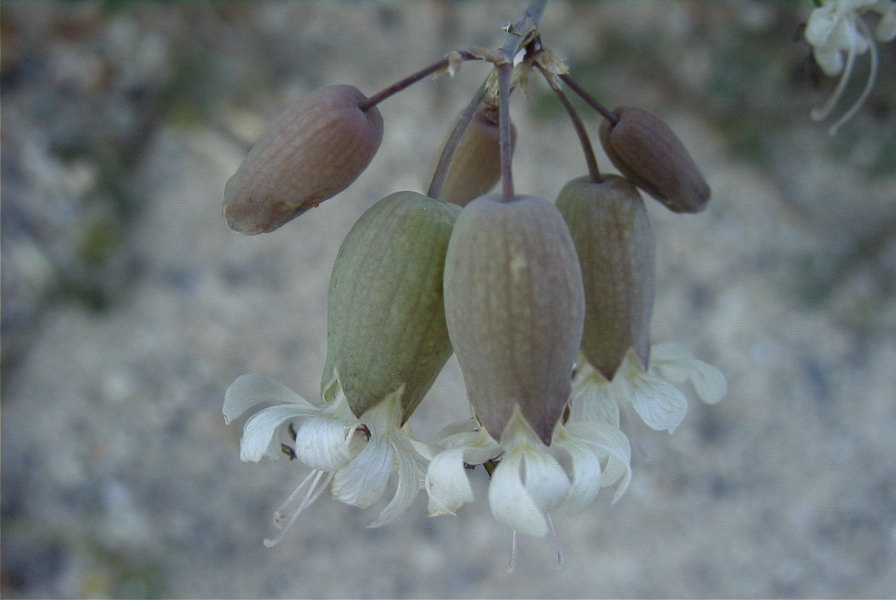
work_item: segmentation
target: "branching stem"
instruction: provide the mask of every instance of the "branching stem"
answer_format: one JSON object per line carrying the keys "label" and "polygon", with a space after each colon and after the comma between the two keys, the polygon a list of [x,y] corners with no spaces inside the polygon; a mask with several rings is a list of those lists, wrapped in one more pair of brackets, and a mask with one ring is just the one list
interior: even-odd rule
{"label": "branching stem", "polygon": [[[448,171],[458,146],[463,135],[486,96],[488,80],[486,80],[459,116],[444,146],[427,192],[428,197],[440,198]],[[521,18],[507,28],[508,36],[502,48],[497,54],[500,59],[494,63],[507,62],[512,70],[512,59],[528,40],[528,33],[537,28],[548,0],[532,0]],[[499,137],[501,146],[502,181],[509,182],[511,197],[513,189],[509,157],[505,162],[504,153],[506,147],[507,154],[512,154],[512,146],[510,142],[510,122],[509,114],[506,120],[506,134],[502,133],[501,117],[499,115]],[[463,55],[464,59],[481,58],[489,61],[489,58],[478,53]],[[499,106],[499,114],[507,114],[506,109]],[[504,98],[509,98],[509,88],[506,94],[499,92]],[[504,183],[505,193],[508,183]],[[508,74],[508,89],[510,79]]]}
{"label": "branching stem", "polygon": [[[449,66],[451,59],[449,55],[434,63],[408,76],[373,95],[359,105],[360,110],[365,111],[397,93],[404,90],[425,77]],[[466,50],[458,50],[452,53],[464,60],[473,60],[482,58]]]}

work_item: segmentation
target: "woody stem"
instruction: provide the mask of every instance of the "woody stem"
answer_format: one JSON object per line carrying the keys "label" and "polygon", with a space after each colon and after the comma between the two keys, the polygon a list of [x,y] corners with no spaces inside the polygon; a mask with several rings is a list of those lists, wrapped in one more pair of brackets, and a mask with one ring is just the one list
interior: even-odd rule
{"label": "woody stem", "polygon": [[[367,110],[395,94],[404,90],[425,77],[449,66],[451,59],[447,56],[440,60],[427,66],[420,70],[398,81],[366,99],[365,101],[359,104],[359,108],[363,111]],[[481,58],[465,50],[457,50],[456,53],[463,60],[472,60]]]}

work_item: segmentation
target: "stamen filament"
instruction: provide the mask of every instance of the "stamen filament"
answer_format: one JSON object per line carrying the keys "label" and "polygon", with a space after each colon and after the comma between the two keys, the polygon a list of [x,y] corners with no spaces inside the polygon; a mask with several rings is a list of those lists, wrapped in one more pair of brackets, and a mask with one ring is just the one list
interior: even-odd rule
{"label": "stamen filament", "polygon": [[554,540],[557,557],[557,569],[562,568],[564,561],[562,550],[558,534],[555,527],[550,515],[546,515],[547,520],[553,540]]}
{"label": "stamen filament", "polygon": [[[308,507],[313,504],[329,484],[333,477],[333,473],[314,468],[290,495],[281,507],[275,512],[274,523],[281,531],[277,536],[271,539],[264,539],[265,547],[272,547],[279,543],[300,514]],[[311,481],[303,500],[295,510],[287,516],[283,513],[303,489]],[[326,475],[322,484],[320,479]]]}
{"label": "stamen filament", "polygon": [[839,127],[851,119],[858,111],[865,102],[870,94],[876,80],[879,61],[877,47],[873,37],[870,32],[866,23],[861,19],[857,19],[858,26],[862,30],[862,34],[869,40],[870,52],[870,70],[868,79],[859,97],[848,111],[830,127],[829,131],[830,135],[835,135]]}
{"label": "stamen filament", "polygon": [[511,550],[507,573],[513,573],[515,569],[516,564],[517,550],[517,541],[518,535],[515,529],[512,534]]}

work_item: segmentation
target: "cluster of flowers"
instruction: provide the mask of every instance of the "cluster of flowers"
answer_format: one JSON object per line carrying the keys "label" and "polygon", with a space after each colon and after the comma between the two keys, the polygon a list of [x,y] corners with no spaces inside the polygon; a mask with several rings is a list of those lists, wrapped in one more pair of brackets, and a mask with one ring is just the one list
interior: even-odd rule
{"label": "cluster of flowers", "polygon": [[[371,99],[346,84],[321,88],[278,115],[227,185],[223,212],[231,228],[246,233],[269,232],[347,187],[368,165],[383,138],[383,122],[375,103],[428,73],[455,70],[460,60],[479,58],[495,63],[492,74],[454,126],[428,194],[401,190],[382,199],[365,212],[348,233],[335,260],[329,285],[327,353],[319,403],[306,401],[277,381],[257,373],[240,376],[227,390],[223,410],[228,423],[257,405],[269,405],[247,418],[240,450],[243,461],[289,455],[312,469],[274,518],[283,532],[325,490],[341,502],[364,508],[380,500],[396,479],[394,494],[371,526],[393,522],[425,488],[430,515],[453,514],[474,497],[468,476],[478,465],[491,476],[487,495],[494,518],[514,531],[539,536],[552,531],[550,512],[581,512],[593,502],[602,487],[616,486],[614,501],[625,492],[631,477],[629,441],[620,428],[620,407],[630,406],[652,429],[673,431],[684,419],[688,400],[672,383],[690,382],[703,401],[716,403],[726,392],[725,376],[675,343],[650,345],[649,330],[655,294],[654,241],[639,187],[675,212],[694,213],[704,209],[711,191],[679,138],[658,117],[636,107],[605,110],[599,140],[621,175],[599,173],[583,126],[559,86],[565,81],[591,105],[598,104],[570,79],[564,66],[542,46],[535,26],[517,30],[519,51],[459,51]],[[535,70],[544,74],[569,111],[582,143],[590,174],[567,183],[555,201],[513,193],[509,157],[516,136],[507,112],[511,87]],[[415,438],[407,422],[454,351],[462,368],[472,417],[445,428],[434,446]],[[502,197],[484,195],[501,180]]]}

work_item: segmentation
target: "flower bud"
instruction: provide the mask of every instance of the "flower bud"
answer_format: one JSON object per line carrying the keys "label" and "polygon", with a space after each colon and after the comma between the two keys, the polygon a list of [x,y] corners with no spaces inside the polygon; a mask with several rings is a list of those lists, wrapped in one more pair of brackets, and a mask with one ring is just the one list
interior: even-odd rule
{"label": "flower bud", "polygon": [[329,399],[335,395],[337,383],[345,394],[353,413],[358,417],[392,393],[401,392],[402,423],[409,417],[430,387],[452,352],[445,321],[442,285],[445,255],[449,239],[459,208],[414,192],[404,191],[389,195],[366,211],[347,234],[333,266],[328,295],[328,349],[321,385],[322,398]]}
{"label": "flower bud", "polygon": [[587,177],[573,179],[560,192],[556,205],[568,223],[580,261],[585,292],[586,306],[582,351],[589,363],[609,380],[613,378],[628,350],[632,347],[646,368],[649,356],[649,330],[655,294],[655,245],[644,204],[636,188],[624,178],[610,174],[597,184]]}
{"label": "flower bud", "polygon": [[[477,111],[465,131],[456,149],[444,181],[439,199],[463,206],[491,190],[499,180],[501,175],[498,119],[496,109],[484,103]],[[515,125],[511,125],[511,144],[515,146],[516,134]]]}
{"label": "flower bud", "polygon": [[637,107],[619,107],[614,112],[618,119],[616,125],[605,119],[600,128],[600,139],[605,152],[619,171],[632,182],[675,212],[697,213],[703,210],[710,196],[711,191],[695,163],[681,141],[663,121],[651,113]]}
{"label": "flower bud", "polygon": [[288,107],[272,121],[267,131],[255,144],[240,167],[227,183],[224,195],[224,217],[231,228],[242,233],[253,234],[272,231],[311,208],[339,193],[351,184],[367,166],[379,147],[383,133],[383,120],[376,106],[363,111],[359,106],[367,99],[357,88],[347,85],[331,85],[319,89]]}
{"label": "flower bud", "polygon": [[571,370],[580,345],[584,315],[584,293],[576,251],[565,221],[552,203],[539,197],[523,196],[506,203],[484,196],[468,204],[459,216],[449,243],[445,269],[445,306],[449,333],[464,376],[468,395],[477,418],[494,439],[499,440],[516,407],[540,439],[548,444],[570,394]]}

